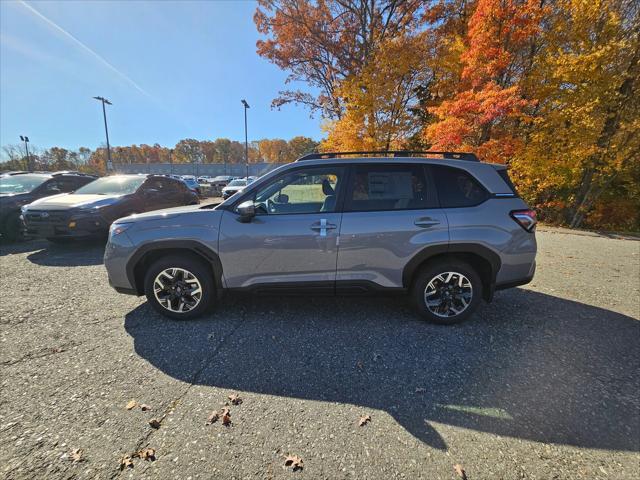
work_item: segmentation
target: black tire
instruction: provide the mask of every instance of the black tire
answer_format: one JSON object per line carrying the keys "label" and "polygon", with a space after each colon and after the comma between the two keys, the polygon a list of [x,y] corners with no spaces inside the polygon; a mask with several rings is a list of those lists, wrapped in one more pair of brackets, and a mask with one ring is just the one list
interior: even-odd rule
{"label": "black tire", "polygon": [[22,231],[22,227],[20,219],[19,213],[15,213],[8,216],[2,229],[2,240],[9,242],[14,242],[23,239]]}
{"label": "black tire", "polygon": [[[444,259],[425,266],[418,272],[412,287],[411,295],[415,306],[419,314],[425,319],[433,323],[448,325],[456,324],[465,321],[475,312],[482,298],[482,291],[483,287],[480,275],[468,263],[455,259]],[[446,304],[439,315],[431,311],[427,305],[425,295],[429,283],[439,275],[446,272],[453,272],[463,275],[469,282],[471,286],[471,300],[467,302],[467,306],[458,314],[453,314],[449,316],[440,316],[445,314]],[[454,308],[461,309],[462,305],[459,301],[460,296],[454,289],[453,294],[458,300],[452,300]],[[443,290],[447,289],[442,282],[435,281],[442,286]],[[455,283],[455,279],[460,277],[453,276],[451,280]],[[466,301],[469,296],[464,296]]]}
{"label": "black tire", "polygon": [[[215,297],[215,283],[210,269],[198,259],[188,255],[171,255],[159,259],[150,266],[146,273],[144,281],[144,289],[147,300],[152,307],[158,312],[167,317],[178,320],[186,320],[198,317],[210,310],[213,305]],[[170,268],[176,268],[185,270],[192,274],[200,284],[202,290],[202,294],[198,304],[191,309],[184,312],[170,311],[161,304],[156,297],[154,291],[154,283],[158,275],[163,271]]]}

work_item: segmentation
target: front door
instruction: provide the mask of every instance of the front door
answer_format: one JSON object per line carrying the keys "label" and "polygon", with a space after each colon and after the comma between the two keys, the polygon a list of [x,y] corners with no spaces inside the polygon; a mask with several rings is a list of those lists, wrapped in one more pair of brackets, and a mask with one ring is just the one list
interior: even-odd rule
{"label": "front door", "polygon": [[220,225],[219,252],[227,288],[256,287],[260,288],[297,287],[310,287],[318,290],[333,291],[336,271],[337,247],[341,218],[341,213],[337,212],[346,172],[344,166],[330,165],[321,167],[302,167],[287,171],[259,188],[248,198],[255,202],[257,214],[251,221],[244,223],[235,211],[225,211]]}

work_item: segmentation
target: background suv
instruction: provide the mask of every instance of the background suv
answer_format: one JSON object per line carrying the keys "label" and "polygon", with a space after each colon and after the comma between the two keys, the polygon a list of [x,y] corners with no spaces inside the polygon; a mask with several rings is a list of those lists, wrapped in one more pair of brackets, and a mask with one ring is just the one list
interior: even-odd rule
{"label": "background suv", "polygon": [[73,191],[95,180],[98,177],[74,172],[39,173],[21,172],[14,172],[0,176],[0,234],[2,238],[10,241],[16,239],[21,232],[20,211],[21,207],[40,198]]}
{"label": "background suv", "polygon": [[98,179],[70,194],[58,195],[36,201],[22,208],[22,214],[26,235],[33,237],[44,237],[53,242],[62,242],[73,238],[98,236],[106,234],[112,222],[119,218],[137,213],[178,206],[199,204],[198,196],[189,190],[183,181],[159,175],[116,175]]}
{"label": "background suv", "polygon": [[475,310],[482,298],[491,301],[494,290],[529,283],[535,272],[535,213],[516,195],[504,166],[481,163],[471,154],[425,152],[426,158],[419,158],[418,153],[396,152],[371,158],[341,158],[347,154],[313,154],[272,171],[214,209],[205,207],[150,213],[122,219],[113,224],[104,257],[111,285],[120,292],[146,296],[150,304],[163,314],[178,319],[194,317],[208,310],[223,289],[277,292],[348,294],[384,291],[408,292],[419,313],[428,320],[448,324],[464,320]]}

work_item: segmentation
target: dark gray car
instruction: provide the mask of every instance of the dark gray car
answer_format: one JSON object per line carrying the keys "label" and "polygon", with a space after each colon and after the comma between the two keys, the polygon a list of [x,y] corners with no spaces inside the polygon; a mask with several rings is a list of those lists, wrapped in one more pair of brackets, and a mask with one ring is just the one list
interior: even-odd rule
{"label": "dark gray car", "polygon": [[448,324],[459,322],[471,315],[481,300],[491,301],[495,290],[528,283],[535,273],[535,213],[518,197],[503,165],[481,163],[470,154],[426,153],[426,158],[404,152],[393,157],[351,158],[340,154],[311,155],[272,171],[215,208],[194,207],[149,213],[121,219],[112,226],[105,254],[105,263],[111,285],[120,292],[146,296],[151,305],[163,314],[178,319],[197,317],[215,304],[218,293],[227,290],[280,293],[284,292],[346,294],[395,291],[408,293],[420,314],[430,321]]}
{"label": "dark gray car", "polygon": [[110,225],[116,219],[138,213],[184,205],[195,205],[199,203],[198,197],[182,181],[159,175],[117,175],[101,178],[71,193],[39,199],[21,208],[26,235],[30,237],[44,237],[53,242],[65,242],[71,239],[106,235]]}

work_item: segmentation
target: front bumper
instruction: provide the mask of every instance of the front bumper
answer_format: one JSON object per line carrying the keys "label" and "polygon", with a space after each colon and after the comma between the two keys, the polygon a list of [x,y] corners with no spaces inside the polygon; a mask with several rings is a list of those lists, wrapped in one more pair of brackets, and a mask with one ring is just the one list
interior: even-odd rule
{"label": "front bumper", "polygon": [[52,237],[69,238],[77,238],[90,237],[105,234],[108,230],[110,225],[99,213],[79,214],[75,214],[63,211],[27,211],[21,216],[25,236],[32,238],[48,238]]}
{"label": "front bumper", "polygon": [[127,271],[127,265],[131,257],[135,252],[135,248],[126,231],[117,235],[111,235],[105,247],[105,251],[103,261],[108,277],[109,285],[120,293],[135,295],[139,295],[142,293],[137,291],[128,276]]}

